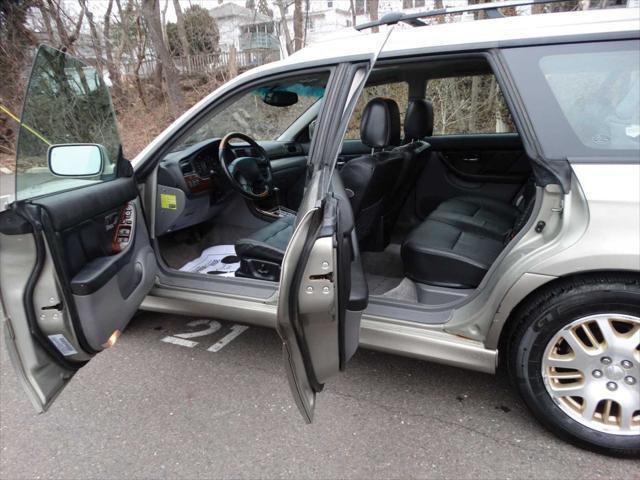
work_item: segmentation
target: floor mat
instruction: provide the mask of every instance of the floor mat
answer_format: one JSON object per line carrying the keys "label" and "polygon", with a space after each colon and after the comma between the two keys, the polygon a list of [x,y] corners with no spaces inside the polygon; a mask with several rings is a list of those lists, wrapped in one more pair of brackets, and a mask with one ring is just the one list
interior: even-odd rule
{"label": "floor mat", "polygon": [[418,297],[415,284],[413,281],[405,277],[398,285],[382,294],[385,297],[412,303],[418,303]]}
{"label": "floor mat", "polygon": [[404,277],[403,266],[400,253],[401,245],[392,243],[387,246],[385,250],[380,252],[363,252],[362,255],[363,266],[366,274],[377,275],[389,277],[394,277],[400,279]]}
{"label": "floor mat", "polygon": [[234,276],[240,265],[239,259],[236,255],[234,245],[216,245],[203,250],[199,257],[187,263],[180,268],[181,271],[196,273],[211,274],[222,276]]}
{"label": "floor mat", "polygon": [[370,295],[382,295],[391,290],[395,288],[401,283],[402,279],[395,277],[388,277],[377,275],[367,274],[365,275]]}

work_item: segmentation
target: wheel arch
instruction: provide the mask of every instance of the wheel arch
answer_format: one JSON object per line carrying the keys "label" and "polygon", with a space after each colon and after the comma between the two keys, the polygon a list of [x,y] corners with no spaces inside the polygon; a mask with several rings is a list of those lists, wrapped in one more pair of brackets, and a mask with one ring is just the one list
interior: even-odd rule
{"label": "wheel arch", "polygon": [[498,314],[490,329],[485,347],[498,349],[496,371],[507,365],[506,359],[509,352],[509,342],[522,319],[522,313],[541,296],[545,296],[559,288],[565,288],[576,283],[591,281],[635,281],[640,282],[640,272],[633,270],[602,269],[578,272],[558,277],[536,275],[536,281],[538,285],[518,300],[513,307],[504,312],[500,319]]}

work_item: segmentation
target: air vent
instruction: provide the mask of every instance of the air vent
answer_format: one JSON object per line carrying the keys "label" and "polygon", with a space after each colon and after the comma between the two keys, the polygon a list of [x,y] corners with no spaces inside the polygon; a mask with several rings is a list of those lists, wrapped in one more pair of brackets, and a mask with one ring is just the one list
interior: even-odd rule
{"label": "air vent", "polygon": [[189,161],[184,161],[180,163],[180,166],[181,172],[185,175],[193,172],[193,167]]}

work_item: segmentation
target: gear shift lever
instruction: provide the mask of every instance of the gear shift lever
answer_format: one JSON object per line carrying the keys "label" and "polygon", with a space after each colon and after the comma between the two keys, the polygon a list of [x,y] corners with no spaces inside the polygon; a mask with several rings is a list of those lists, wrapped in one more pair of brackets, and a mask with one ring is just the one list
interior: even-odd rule
{"label": "gear shift lever", "polygon": [[280,207],[279,190],[280,189],[276,186],[273,187],[273,192],[275,197],[276,207],[278,210]]}

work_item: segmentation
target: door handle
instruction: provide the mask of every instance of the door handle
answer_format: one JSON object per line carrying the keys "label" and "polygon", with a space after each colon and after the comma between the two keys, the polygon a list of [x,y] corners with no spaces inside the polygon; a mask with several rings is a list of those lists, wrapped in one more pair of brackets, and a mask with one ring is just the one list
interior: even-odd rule
{"label": "door handle", "polygon": [[463,160],[464,162],[473,163],[479,162],[480,158],[478,157],[467,157],[463,158]]}

